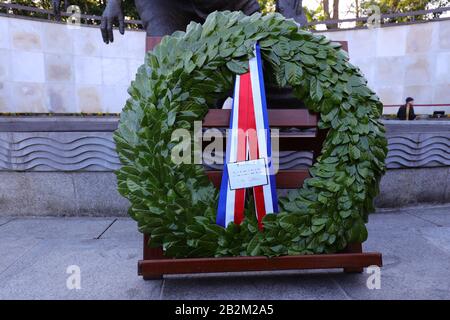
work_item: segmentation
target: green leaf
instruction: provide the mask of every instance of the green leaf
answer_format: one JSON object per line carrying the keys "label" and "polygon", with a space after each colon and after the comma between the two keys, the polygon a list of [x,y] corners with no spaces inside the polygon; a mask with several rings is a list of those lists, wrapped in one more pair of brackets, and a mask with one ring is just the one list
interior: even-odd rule
{"label": "green leaf", "polygon": [[300,62],[307,66],[315,66],[317,62],[315,58],[313,56],[301,54],[299,56]]}
{"label": "green leaf", "polygon": [[230,60],[226,65],[229,70],[236,74],[242,74],[247,72],[248,68],[248,63],[234,60]]}
{"label": "green leaf", "polygon": [[345,211],[340,211],[339,214],[343,219],[345,219],[351,215],[352,211],[348,210],[343,210]]}
{"label": "green leaf", "polygon": [[324,229],[325,228],[325,224],[321,224],[323,225],[316,226],[312,226],[311,229],[313,233],[317,233]]}
{"label": "green leaf", "polygon": [[328,219],[326,218],[314,218],[312,219],[312,223],[315,227],[316,226],[322,225],[327,223]]}
{"label": "green leaf", "polygon": [[261,246],[259,242],[258,237],[255,236],[250,242],[248,245],[247,250],[250,256],[256,256],[260,254],[260,250]]}
{"label": "green leaf", "polygon": [[320,83],[315,77],[311,78],[310,87],[310,96],[313,101],[318,102],[322,99],[323,95],[323,91]]}
{"label": "green leaf", "polygon": [[360,158],[361,154],[360,150],[356,147],[357,146],[352,145],[349,150],[350,157],[354,160],[356,160]]}
{"label": "green leaf", "polygon": [[301,83],[301,81],[303,73],[302,68],[298,65],[294,63],[288,62],[286,62],[285,69],[285,74],[287,82],[291,85],[297,85]]}
{"label": "green leaf", "polygon": [[266,48],[271,47],[279,41],[278,39],[274,38],[268,38],[270,39],[266,39],[259,42],[260,47],[262,48]]}

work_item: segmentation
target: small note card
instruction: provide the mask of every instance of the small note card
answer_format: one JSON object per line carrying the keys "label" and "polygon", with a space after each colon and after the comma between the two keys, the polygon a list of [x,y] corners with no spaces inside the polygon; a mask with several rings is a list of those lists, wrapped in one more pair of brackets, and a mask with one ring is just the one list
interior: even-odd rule
{"label": "small note card", "polygon": [[230,188],[232,190],[247,188],[268,184],[268,172],[266,167],[266,163],[264,158],[260,159],[230,163],[227,164],[229,178]]}

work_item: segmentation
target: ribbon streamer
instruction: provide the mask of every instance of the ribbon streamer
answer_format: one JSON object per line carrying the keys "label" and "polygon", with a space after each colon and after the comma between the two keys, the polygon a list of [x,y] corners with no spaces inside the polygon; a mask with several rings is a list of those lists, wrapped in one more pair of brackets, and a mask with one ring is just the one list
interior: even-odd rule
{"label": "ribbon streamer", "polygon": [[230,124],[226,155],[221,184],[216,224],[225,227],[231,222],[239,225],[244,218],[246,189],[231,190],[230,186],[227,165],[231,163],[249,160],[264,159],[267,167],[268,181],[267,185],[252,187],[259,229],[263,228],[262,220],[265,215],[278,212],[278,207],[275,180],[272,163],[272,153],[263,75],[259,45],[255,44],[255,57],[249,61],[249,72],[236,76],[233,102],[230,120]]}

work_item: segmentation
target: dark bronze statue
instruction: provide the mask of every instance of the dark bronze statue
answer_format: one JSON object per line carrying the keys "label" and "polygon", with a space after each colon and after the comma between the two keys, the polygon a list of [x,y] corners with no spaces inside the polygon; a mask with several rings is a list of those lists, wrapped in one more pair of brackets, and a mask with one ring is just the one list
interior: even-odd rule
{"label": "dark bronze statue", "polygon": [[[184,30],[191,21],[202,23],[211,12],[227,10],[234,11],[241,11],[248,15],[250,15],[260,10],[257,0],[135,0],[136,7],[148,36],[154,36],[158,37],[170,34],[178,30]],[[124,14],[122,8],[122,0],[108,0],[107,4],[102,16],[101,26],[101,30],[103,41],[107,44],[113,41],[113,24],[117,18],[119,25],[119,32],[123,35],[125,31]],[[294,98],[291,88],[279,88],[267,82],[267,101],[269,108],[295,108],[302,107],[303,103]],[[288,18],[293,18],[301,26],[305,25],[307,21],[302,6],[302,0],[276,0],[276,10]],[[55,8],[55,15],[59,16],[59,9],[61,0],[52,0]],[[67,7],[67,0],[63,0]]]}
{"label": "dark bronze statue", "polygon": [[[257,0],[135,0],[135,5],[142,21],[143,25],[149,36],[164,36],[178,30],[184,30],[190,21],[202,23],[211,12],[218,10],[243,11],[245,14],[250,15],[260,10]],[[117,18],[119,25],[119,32],[123,35],[125,30],[124,17],[122,6],[122,0],[108,0],[107,4],[102,16],[101,27],[102,36],[105,43],[113,42],[113,23]],[[302,25],[306,25],[306,19],[302,7],[302,0],[276,0],[276,10],[288,18],[292,18]],[[53,0],[54,11],[57,18],[60,15],[59,10],[61,1],[65,2],[67,8],[67,0]]]}

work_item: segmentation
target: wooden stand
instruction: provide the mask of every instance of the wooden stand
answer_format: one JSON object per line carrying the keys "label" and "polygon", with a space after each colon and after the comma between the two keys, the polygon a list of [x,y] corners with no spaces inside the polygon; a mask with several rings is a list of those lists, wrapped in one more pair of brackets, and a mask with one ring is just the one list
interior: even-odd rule
{"label": "wooden stand", "polygon": [[291,270],[343,268],[345,273],[359,273],[363,272],[363,268],[373,265],[382,266],[382,258],[381,253],[363,253],[361,243],[349,245],[344,252],[335,254],[306,255],[294,256],[285,256],[270,258],[261,256],[253,257],[235,257],[213,258],[187,258],[181,259],[165,258],[161,249],[152,249],[148,247],[148,236],[144,236],[144,260],[138,261],[138,273],[145,280],[149,280],[162,279],[163,275],[176,274],[208,273],[227,272],[262,271]]}
{"label": "wooden stand", "polygon": [[[152,249],[148,247],[148,237],[144,235],[144,259],[138,262],[138,274],[143,276],[144,280],[159,279],[165,274],[209,273],[220,272],[230,272],[316,269],[343,268],[346,273],[361,273],[364,267],[372,265],[382,266],[382,257],[380,253],[363,253],[361,243],[350,244],[343,252],[332,254],[289,256],[270,258],[261,256],[255,257],[198,258],[174,259],[164,257],[162,248]],[[287,127],[308,128],[316,128],[315,132],[301,132],[294,134],[289,133],[285,134],[281,133],[279,137],[279,151],[288,150],[309,150],[313,152],[315,160],[320,151],[327,133],[317,129],[317,116],[304,109],[292,110],[269,110],[268,111],[270,125],[279,128]],[[276,177],[277,188],[289,189],[301,187],[305,179],[309,177],[309,173],[307,169],[279,171]],[[202,123],[204,127],[227,127],[230,116],[230,110],[210,110]],[[207,171],[208,177],[216,187],[220,187],[221,177],[221,171]]]}
{"label": "wooden stand", "polygon": [[[138,261],[138,274],[143,276],[144,280],[160,279],[166,274],[179,274],[229,272],[260,271],[342,268],[347,273],[363,273],[363,268],[373,265],[382,266],[382,253],[363,253],[361,243],[350,244],[343,252],[332,254],[285,256],[270,258],[262,256],[251,257],[199,258],[174,259],[164,257],[162,248],[149,248],[148,243],[149,237],[144,234],[144,241],[143,260]],[[327,131],[317,129],[318,116],[305,109],[268,109],[270,127],[283,128],[311,129],[311,131],[294,133],[280,133],[279,140],[279,151],[298,151],[305,150],[313,152],[314,161],[320,153]],[[305,169],[279,171],[276,177],[277,188],[286,189],[292,189],[301,187],[305,179],[309,177],[309,171]],[[231,110],[216,110],[210,110],[203,121],[203,128],[228,128]],[[219,187],[222,175],[221,171],[207,171],[208,177],[216,187]],[[151,50],[161,39],[147,37],[147,50]],[[347,49],[347,43],[343,42],[343,48]]]}

